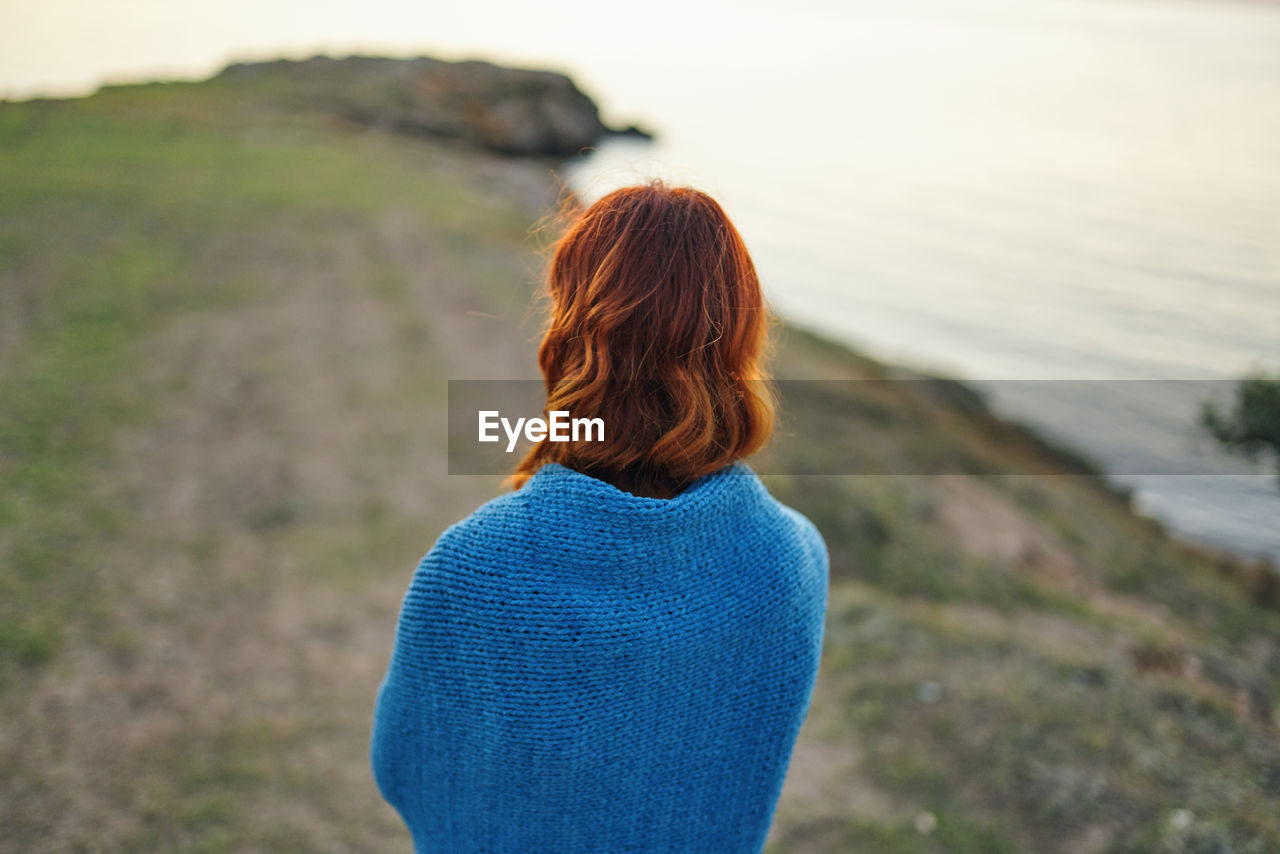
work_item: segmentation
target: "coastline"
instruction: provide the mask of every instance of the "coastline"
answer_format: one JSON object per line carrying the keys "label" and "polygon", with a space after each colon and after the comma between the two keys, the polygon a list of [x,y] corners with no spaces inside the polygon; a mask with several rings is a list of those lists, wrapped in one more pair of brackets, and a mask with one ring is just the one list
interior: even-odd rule
{"label": "coastline", "polygon": [[[222,82],[113,88],[85,100],[0,105],[0,239],[14,311],[3,317],[0,519],[0,764],[0,821],[17,847],[210,848],[391,850],[407,843],[402,824],[378,795],[368,770],[368,719],[408,576],[438,533],[502,489],[499,477],[448,477],[443,450],[447,379],[528,376],[536,345],[537,233],[531,229],[555,202],[554,160],[503,158],[456,140],[410,137],[316,113],[277,109],[263,93]],[[821,677],[774,823],[771,851],[1071,851],[1183,844],[1280,845],[1274,802],[1280,672],[1280,588],[1275,575],[1174,542],[1106,486],[1084,460],[990,414],[966,386],[944,379],[924,384],[855,384],[855,396],[794,399],[781,425],[770,491],[814,520],[831,551],[831,595]],[[898,375],[899,370],[784,324],[774,368],[778,377],[841,382]],[[835,424],[869,457],[923,467],[942,449],[964,464],[955,473],[910,477],[785,476],[787,464],[821,465],[822,445],[786,438],[819,436]]]}
{"label": "coastline", "polygon": [[[795,358],[801,365],[814,359],[813,353],[832,363],[849,365],[848,371],[832,373],[827,366],[807,366],[814,376],[853,379],[847,388],[854,389],[860,380],[889,381],[903,390],[902,399],[925,397],[929,405],[943,408],[967,428],[983,434],[985,440],[1009,449],[1017,449],[1017,462],[1011,468],[984,458],[971,464],[968,471],[987,476],[998,474],[1002,466],[1009,477],[1072,476],[1088,482],[1097,494],[1189,552],[1232,573],[1239,572],[1243,577],[1269,572],[1280,575],[1280,569],[1268,556],[1244,554],[1229,548],[1182,537],[1169,524],[1152,515],[1141,513],[1134,505],[1134,489],[1118,481],[1086,451],[1019,418],[995,412],[988,394],[978,385],[943,374],[913,369],[880,361],[826,335],[784,320],[780,330],[781,340],[780,379],[783,384],[797,376],[795,367],[788,364],[788,346],[802,353]],[[922,467],[906,462],[901,467],[908,477],[925,475],[925,468],[940,470],[944,464],[932,459]],[[824,470],[839,475],[840,469],[829,467]],[[920,400],[902,405],[921,406]],[[952,457],[963,465],[961,454]]]}

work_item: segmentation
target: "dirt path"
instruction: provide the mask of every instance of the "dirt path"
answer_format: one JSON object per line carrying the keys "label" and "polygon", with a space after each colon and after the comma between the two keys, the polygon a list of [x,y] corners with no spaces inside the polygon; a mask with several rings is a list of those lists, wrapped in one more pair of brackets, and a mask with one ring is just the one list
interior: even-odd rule
{"label": "dirt path", "polygon": [[[497,478],[448,477],[444,451],[445,379],[472,376],[477,364],[496,375],[530,364],[529,269],[537,260],[517,232],[506,243],[449,241],[418,212],[390,208],[357,225],[304,235],[286,221],[274,232],[244,237],[242,266],[254,276],[251,294],[227,306],[183,316],[143,343],[145,367],[133,381],[156,406],[155,417],[116,436],[116,456],[97,484],[129,509],[130,524],[96,548],[94,573],[104,592],[97,617],[69,638],[52,666],[5,702],[10,718],[0,730],[0,749],[17,763],[5,772],[5,851],[225,850],[407,851],[404,827],[377,794],[365,759],[373,698],[388,655],[400,598],[417,561],[443,527],[497,491]],[[456,152],[448,156],[494,215],[530,223],[554,200],[544,167],[503,163]]]}

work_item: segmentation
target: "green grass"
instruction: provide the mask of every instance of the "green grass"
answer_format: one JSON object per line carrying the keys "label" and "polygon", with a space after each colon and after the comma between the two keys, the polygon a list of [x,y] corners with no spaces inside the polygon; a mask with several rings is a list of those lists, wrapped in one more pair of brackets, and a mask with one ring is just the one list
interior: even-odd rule
{"label": "green grass", "polygon": [[[384,383],[343,371],[366,353],[315,349],[329,360],[341,417],[363,419],[354,453],[361,494],[381,494],[377,477],[422,439],[424,415],[443,400],[444,364],[421,301],[423,294],[480,312],[508,311],[532,246],[529,218],[501,192],[502,173],[467,151],[268,114],[211,86],[150,86],[116,90],[82,101],[0,104],[0,569],[0,725],[4,728],[0,812],[7,844],[26,850],[310,851],[334,844],[353,850],[383,850],[403,833],[367,778],[368,671],[356,681],[314,673],[307,648],[344,650],[354,637],[375,658],[386,652],[378,628],[392,629],[394,614],[369,602],[371,580],[400,587],[439,522],[456,518],[445,485],[429,512],[284,482],[264,492],[229,493],[216,518],[144,523],[139,513],[152,486],[122,468],[121,437],[145,446],[165,422],[172,442],[175,401],[202,419],[218,415],[195,396],[208,380],[185,371],[203,352],[182,348],[187,332],[258,324],[224,374],[266,387],[266,401],[290,392],[299,368],[261,335],[263,313],[365,292],[392,321]],[[297,603],[296,650],[272,648],[271,618],[280,601]],[[265,447],[281,446],[286,475],[293,438],[265,420],[244,434]],[[134,713],[155,723],[121,753],[102,758]],[[238,696],[235,706],[212,717],[177,684],[196,684],[201,697]],[[296,670],[273,676],[266,694],[257,661],[293,656]],[[357,604],[355,611],[326,614],[328,590]],[[201,674],[197,683],[165,663],[175,651]],[[139,598],[137,592],[159,585],[175,593]],[[58,735],[65,718],[79,722],[70,739]],[[98,670],[118,680],[103,695]]]}
{"label": "green grass", "polygon": [[123,379],[133,366],[132,344],[157,321],[165,279],[177,275],[178,260],[161,244],[128,241],[79,259],[52,294],[43,292],[41,317],[31,324],[30,337],[9,358],[0,383],[0,398],[7,402],[0,414],[0,464],[3,468],[1,517],[4,521],[6,557],[0,567],[0,652],[9,651],[22,666],[43,663],[56,654],[69,607],[93,596],[91,565],[94,541],[111,536],[123,523],[128,513],[95,487],[94,475],[109,452],[113,429],[145,416],[147,406]]}
{"label": "green grass", "polygon": [[[1232,694],[1164,670],[1161,662],[1175,661],[1180,672],[1182,652],[1141,638],[1130,657],[1117,660],[1105,634],[1089,661],[1047,639],[1041,645],[1009,634],[977,635],[954,621],[940,619],[954,603],[902,598],[895,590],[859,586],[836,595],[830,615],[823,673],[842,689],[846,726],[865,754],[863,765],[872,782],[899,800],[941,816],[963,817],[981,840],[974,849],[952,841],[955,850],[1002,850],[1009,837],[981,837],[993,825],[1036,850],[1048,850],[1092,823],[1110,826],[1114,850],[1150,850],[1174,806],[1211,820],[1213,832],[1238,850],[1261,850],[1280,835],[1280,822],[1269,806],[1280,787],[1270,781],[1280,767],[1280,752],[1270,731],[1239,715]],[[857,817],[855,840],[864,845],[880,839],[888,850],[928,850],[943,837],[925,838],[916,829]],[[850,829],[828,828],[830,851]],[[925,683],[939,685],[925,694]]]}
{"label": "green grass", "polygon": [[[342,659],[354,673],[329,671],[330,663],[358,642],[382,656],[394,605],[367,599],[379,578],[398,590],[440,526],[467,513],[481,487],[408,480],[431,499],[417,504],[384,487],[437,427],[426,417],[442,406],[447,359],[429,313],[517,312],[528,299],[518,274],[538,266],[529,215],[506,197],[501,169],[455,148],[349,131],[301,114],[280,114],[222,79],[207,85],[121,87],[87,100],[0,105],[0,635],[0,720],[44,727],[42,709],[24,705],[28,690],[75,674],[75,651],[102,654],[136,682],[119,690],[142,714],[162,691],[127,665],[153,659],[155,641],[195,643],[213,687],[243,699],[225,719],[190,711],[198,727],[150,735],[125,784],[109,791],[63,791],[91,773],[53,748],[55,767],[20,737],[7,760],[29,801],[1,817],[19,840],[43,840],[62,814],[90,825],[113,850],[377,850],[404,835],[362,776],[372,664]],[[1235,569],[1170,541],[1088,474],[1088,465],[989,420],[962,389],[940,382],[915,395],[902,385],[832,399],[832,386],[794,387],[771,470],[834,470],[853,462],[895,471],[922,471],[945,459],[960,472],[993,472],[975,481],[1014,518],[1058,545],[1074,581],[968,549],[943,523],[947,498],[924,477],[767,477],[772,492],[813,519],[830,547],[833,584],[820,695],[841,728],[833,749],[860,752],[862,776],[901,811],[820,816],[779,826],[777,851],[991,852],[1060,850],[1085,827],[1105,828],[1104,851],[1260,851],[1280,848],[1280,756],[1274,711],[1280,683],[1280,617]],[[254,322],[290,296],[332,300],[359,289],[389,318],[375,382],[365,382],[362,347],[322,353],[338,420],[357,424],[335,482],[294,483],[226,499],[221,523],[148,531],[138,520],[139,489],[120,468],[117,443],[125,433],[147,437],[169,402],[197,394],[181,365],[156,370],[157,341],[192,320]],[[885,367],[788,327],[778,361],[779,376],[838,378],[885,376]],[[287,354],[264,346],[225,371],[251,374],[275,397],[299,380]],[[141,617],[122,618],[132,585],[157,583],[172,565],[191,568],[173,599],[156,598]],[[396,221],[427,249],[405,260],[379,228]],[[854,423],[846,457],[806,438]],[[262,439],[290,463],[294,438],[263,422]],[[254,634],[241,662],[217,658],[247,625]],[[137,548],[137,574],[121,578],[119,551]],[[256,655],[293,668],[264,676],[253,669]],[[308,279],[338,269],[325,290]],[[76,814],[87,798],[106,812]],[[294,623],[280,641],[275,620]]]}
{"label": "green grass", "polygon": [[[272,286],[259,278],[258,263],[269,255],[276,264],[302,266],[330,236],[355,229],[393,200],[440,239],[444,265],[479,255],[487,240],[523,240],[529,224],[476,195],[466,175],[450,180],[441,155],[428,146],[405,147],[374,133],[343,137],[306,124],[242,125],[241,115],[204,116],[205,93],[191,87],[120,89],[86,101],[0,104],[0,255],[12,277],[5,298],[18,320],[16,341],[1,341],[0,424],[0,686],[7,682],[11,665],[32,666],[53,660],[78,603],[94,600],[93,546],[130,522],[129,509],[97,476],[110,458],[112,438],[122,426],[146,421],[154,402],[140,398],[133,377],[144,368],[141,345],[177,317],[249,300]],[[301,510],[292,504],[259,508],[252,519],[257,531],[282,526]],[[371,285],[385,293],[404,272],[385,267]],[[479,278],[494,287],[496,271]]]}

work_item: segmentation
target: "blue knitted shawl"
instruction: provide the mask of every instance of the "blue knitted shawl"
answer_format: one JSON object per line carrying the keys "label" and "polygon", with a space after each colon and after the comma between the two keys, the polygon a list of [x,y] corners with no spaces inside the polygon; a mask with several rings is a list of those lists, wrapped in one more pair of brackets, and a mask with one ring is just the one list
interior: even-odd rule
{"label": "blue knitted shawl", "polygon": [[382,794],[404,817],[418,852],[521,854],[600,852],[730,854],[761,851],[817,673],[827,589],[827,552],[822,538],[806,517],[774,500],[748,465],[739,462],[704,477],[672,500],[638,497],[556,463],[543,466],[521,489],[494,499],[444,532],[416,571],[402,607],[390,665],[377,697],[371,744],[373,772]]}

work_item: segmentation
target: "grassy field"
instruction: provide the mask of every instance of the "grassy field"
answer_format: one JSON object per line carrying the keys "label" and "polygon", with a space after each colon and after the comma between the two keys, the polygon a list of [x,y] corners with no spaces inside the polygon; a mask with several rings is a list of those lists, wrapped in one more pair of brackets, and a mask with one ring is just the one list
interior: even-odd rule
{"label": "grassy field", "polygon": [[[409,840],[393,811],[380,801],[367,766],[368,725],[401,597],[414,565],[442,529],[500,490],[498,478],[446,476],[444,441],[446,379],[533,376],[540,239],[531,229],[556,200],[552,167],[277,111],[227,82],[121,87],[78,101],[0,104],[0,851],[409,851]],[[905,471],[941,457],[957,461],[950,475],[838,477],[769,475],[770,489],[816,521],[832,552],[832,589],[822,673],[770,840],[773,852],[1266,852],[1280,850],[1280,623],[1275,576],[1174,543],[1074,460],[973,409],[954,386],[829,385],[791,394],[778,443],[760,465],[770,471],[811,470],[829,450],[805,440],[838,423],[849,446]],[[889,369],[789,327],[779,330],[778,375],[833,380],[897,376]]]}

